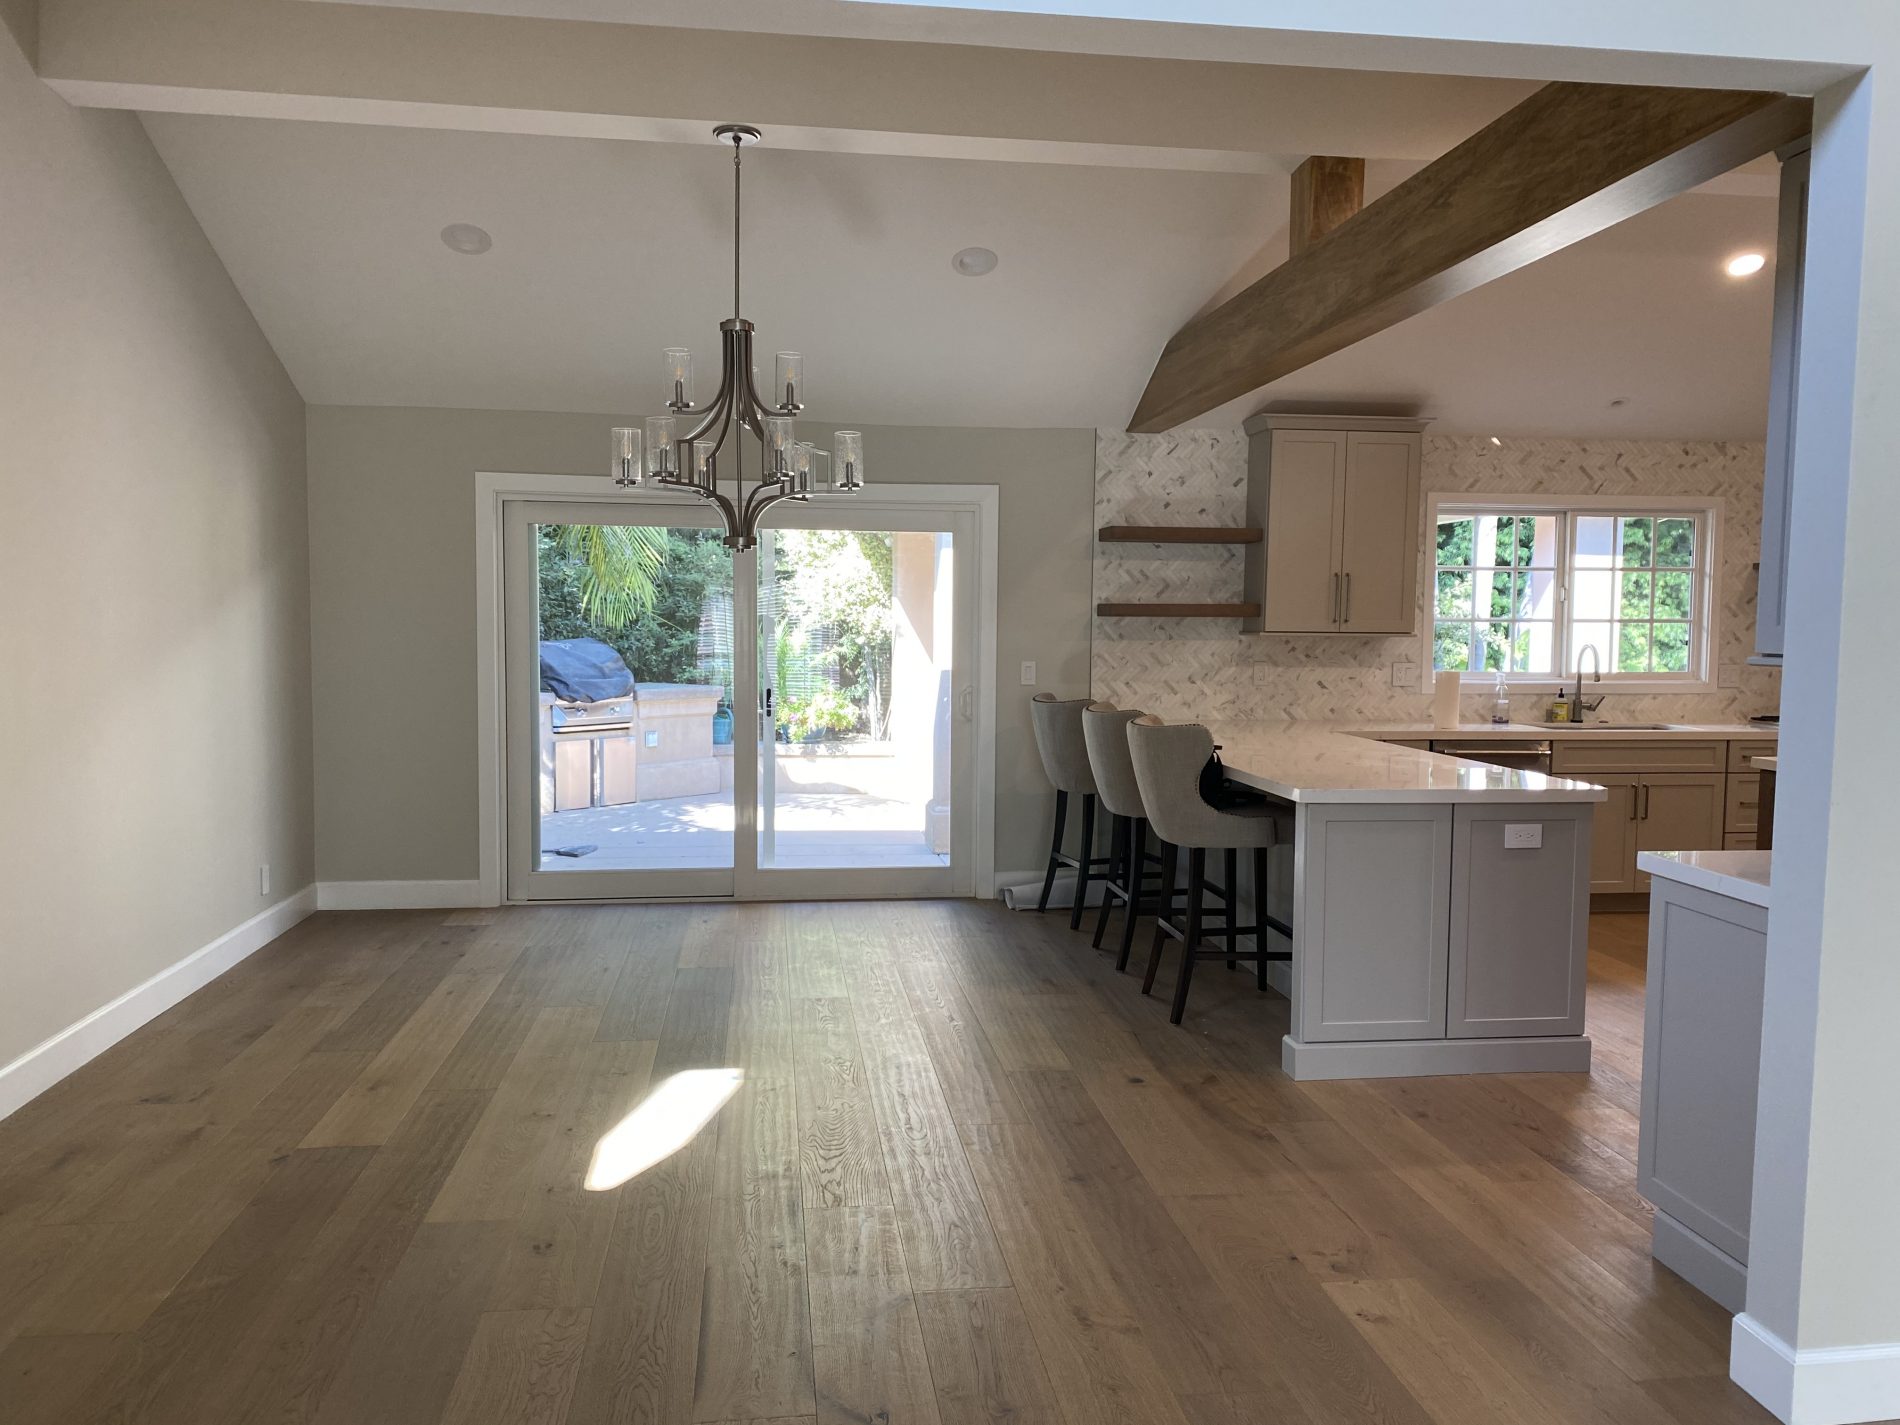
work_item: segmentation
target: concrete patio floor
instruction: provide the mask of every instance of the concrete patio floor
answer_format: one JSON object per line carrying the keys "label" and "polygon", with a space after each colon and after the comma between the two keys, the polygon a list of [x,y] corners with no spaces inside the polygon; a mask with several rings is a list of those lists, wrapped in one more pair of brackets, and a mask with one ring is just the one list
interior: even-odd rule
{"label": "concrete patio floor", "polygon": [[[541,818],[542,870],[630,870],[719,868],[733,865],[734,806],[730,792],[553,813]],[[944,866],[949,858],[931,851],[924,838],[925,803],[850,792],[781,792],[777,795],[775,853],[761,863],[783,868],[885,868]],[[595,845],[593,853],[573,858],[553,854],[554,847]]]}

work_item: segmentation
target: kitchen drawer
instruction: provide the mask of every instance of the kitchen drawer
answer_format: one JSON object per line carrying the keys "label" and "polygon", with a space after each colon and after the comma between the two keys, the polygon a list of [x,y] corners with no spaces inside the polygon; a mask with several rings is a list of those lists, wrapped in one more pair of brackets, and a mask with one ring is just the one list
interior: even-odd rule
{"label": "kitchen drawer", "polygon": [[1726,802],[1724,818],[1724,829],[1727,836],[1732,837],[1744,832],[1748,835],[1751,849],[1759,818],[1760,773],[1730,773],[1726,779]]}
{"label": "kitchen drawer", "polygon": [[1773,739],[1732,740],[1728,745],[1728,755],[1727,770],[1731,773],[1754,772],[1750,758],[1775,755],[1778,749],[1778,741]]}
{"label": "kitchen drawer", "polygon": [[1724,849],[1729,850],[1743,850],[1750,851],[1758,849],[1755,832],[1738,834],[1731,833],[1725,836]]}
{"label": "kitchen drawer", "polygon": [[1594,736],[1555,738],[1551,771],[1556,775],[1588,777],[1591,772],[1725,772],[1727,765],[1727,745],[1721,741],[1655,740],[1617,740],[1606,736],[1600,740]]}

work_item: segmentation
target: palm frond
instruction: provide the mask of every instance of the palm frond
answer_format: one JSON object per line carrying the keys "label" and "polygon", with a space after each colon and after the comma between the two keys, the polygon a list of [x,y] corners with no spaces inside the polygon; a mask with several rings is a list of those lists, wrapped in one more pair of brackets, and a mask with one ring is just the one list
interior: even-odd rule
{"label": "palm frond", "polygon": [[560,525],[558,539],[561,552],[582,565],[580,596],[582,613],[590,620],[606,628],[622,629],[652,608],[658,596],[658,579],[667,561],[669,548],[665,529],[628,525]]}

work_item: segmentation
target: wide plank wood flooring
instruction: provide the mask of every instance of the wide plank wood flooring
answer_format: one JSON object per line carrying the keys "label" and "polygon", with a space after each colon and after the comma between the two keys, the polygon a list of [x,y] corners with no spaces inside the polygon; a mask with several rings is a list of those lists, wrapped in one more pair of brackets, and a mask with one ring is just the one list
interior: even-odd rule
{"label": "wide plank wood flooring", "polygon": [[[1182,1029],[1064,922],[969,901],[327,914],[315,917],[0,1124],[0,1416],[8,1422],[690,1425],[694,1422],[1075,1425],[1714,1425],[1770,1419],[1727,1380],[1728,1316],[1648,1258],[1649,1209],[1635,1193],[1644,919],[1595,917],[1589,1007],[1593,1073],[1294,1084],[1276,1068],[1287,1005],[1241,974],[1202,970]],[[732,1065],[743,1087],[686,1148],[617,1189],[590,1193],[582,1183],[596,1141],[670,1074]]]}

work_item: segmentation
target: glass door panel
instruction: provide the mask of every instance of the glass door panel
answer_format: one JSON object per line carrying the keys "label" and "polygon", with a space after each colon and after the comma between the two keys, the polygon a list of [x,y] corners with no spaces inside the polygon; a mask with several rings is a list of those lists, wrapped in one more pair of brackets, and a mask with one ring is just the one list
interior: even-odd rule
{"label": "glass door panel", "polygon": [[956,534],[951,530],[834,527],[762,531],[758,560],[759,675],[762,707],[759,765],[758,873],[820,872],[814,886],[870,890],[881,881],[893,895],[948,892],[958,832],[956,797],[959,748]]}
{"label": "glass door panel", "polygon": [[511,893],[523,898],[731,895],[734,888],[738,800],[735,795],[734,560],[715,530],[697,526],[698,510],[519,506],[508,522],[511,798],[510,875]]}

